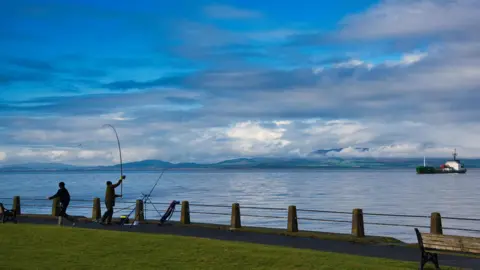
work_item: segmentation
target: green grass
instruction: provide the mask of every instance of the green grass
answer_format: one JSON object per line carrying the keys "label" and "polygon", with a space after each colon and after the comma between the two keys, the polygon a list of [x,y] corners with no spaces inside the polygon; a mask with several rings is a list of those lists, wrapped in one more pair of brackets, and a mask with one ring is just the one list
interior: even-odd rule
{"label": "green grass", "polygon": [[[314,251],[310,250],[287,248],[244,243],[165,235],[112,231],[41,225],[13,224],[1,224],[0,229],[0,252],[2,259],[0,268],[13,269],[162,269],[273,269],[277,270],[289,269],[418,269],[418,264],[405,262]],[[441,269],[455,269],[443,267]]]}
{"label": "green grass", "polygon": [[[298,232],[287,232],[286,229],[282,229],[259,227],[253,227],[241,226],[243,227],[235,230],[239,231],[243,231],[267,234],[284,235],[296,237],[303,237],[327,240],[332,240],[352,242],[358,243],[373,244],[400,245],[406,245],[406,243],[392,237],[380,236],[371,236],[367,235],[366,237],[360,238],[354,236],[350,234],[331,233],[315,231],[305,231],[301,230]],[[203,223],[193,223],[186,225],[176,221],[169,221],[176,226],[182,226],[201,227],[222,230],[229,230],[230,226],[226,225]],[[36,215],[33,214],[29,215],[21,215],[25,217],[38,218],[55,219],[57,218],[50,215]],[[78,217],[81,222],[90,222],[91,218],[82,217]],[[157,224],[159,220],[146,220],[141,223],[152,223]],[[114,218],[112,222],[118,222],[119,218]]]}

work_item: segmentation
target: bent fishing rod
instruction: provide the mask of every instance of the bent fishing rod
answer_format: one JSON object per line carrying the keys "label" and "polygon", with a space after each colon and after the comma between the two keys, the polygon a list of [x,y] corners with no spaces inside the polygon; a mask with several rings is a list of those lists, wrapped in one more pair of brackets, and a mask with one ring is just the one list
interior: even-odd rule
{"label": "bent fishing rod", "polygon": [[[124,179],[123,171],[123,167],[122,156],[120,142],[117,131],[116,131],[115,127],[109,124],[106,124],[101,127],[111,127],[114,132],[116,136],[119,151],[120,165],[120,179]],[[121,193],[120,197],[123,197],[123,182],[122,180],[121,187]]]}

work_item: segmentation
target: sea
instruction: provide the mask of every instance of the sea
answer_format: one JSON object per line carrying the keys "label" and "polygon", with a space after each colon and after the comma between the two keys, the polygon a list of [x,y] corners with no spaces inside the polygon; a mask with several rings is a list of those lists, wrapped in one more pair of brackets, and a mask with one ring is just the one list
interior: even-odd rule
{"label": "sea", "polygon": [[[166,171],[162,176],[160,171],[124,172],[126,179],[122,186],[117,188],[117,194],[123,193],[123,197],[117,199],[115,216],[131,213],[135,200],[141,199],[144,194],[151,194],[145,206],[147,219],[160,219],[171,201],[190,201],[191,222],[229,224],[232,203],[239,203],[243,226],[287,228],[287,210],[290,205],[295,205],[297,209],[299,230],[345,233],[351,233],[352,210],[359,207],[364,212],[365,231],[366,235],[390,236],[406,242],[416,242],[415,227],[428,233],[430,222],[430,214],[438,211],[441,215],[445,234],[473,236],[480,237],[480,169],[469,169],[466,174],[450,174],[418,175],[411,169],[375,169],[323,170],[319,169],[243,170],[222,170]],[[116,182],[119,178],[120,172],[80,172],[18,172],[0,173],[0,201],[10,208],[13,196],[20,196],[23,213],[51,213],[51,203],[45,198],[56,193],[60,181],[64,181],[73,201],[68,210],[69,214],[91,217],[92,198],[99,197],[103,201],[106,181]],[[180,206],[178,206],[171,220],[180,220]],[[102,213],[106,209],[102,202]]]}

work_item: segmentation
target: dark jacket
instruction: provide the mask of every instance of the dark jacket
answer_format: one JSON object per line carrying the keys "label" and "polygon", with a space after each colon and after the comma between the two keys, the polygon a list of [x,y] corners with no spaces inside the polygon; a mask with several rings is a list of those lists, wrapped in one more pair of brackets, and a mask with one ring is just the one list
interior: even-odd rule
{"label": "dark jacket", "polygon": [[117,196],[115,193],[115,188],[119,186],[120,185],[122,181],[120,180],[115,184],[109,185],[108,184],[106,188],[105,199],[105,203],[115,205],[115,199]]}
{"label": "dark jacket", "polygon": [[70,201],[70,195],[67,189],[65,188],[60,188],[54,196],[49,197],[50,200],[58,197],[60,198],[60,202],[64,205],[68,205]]}

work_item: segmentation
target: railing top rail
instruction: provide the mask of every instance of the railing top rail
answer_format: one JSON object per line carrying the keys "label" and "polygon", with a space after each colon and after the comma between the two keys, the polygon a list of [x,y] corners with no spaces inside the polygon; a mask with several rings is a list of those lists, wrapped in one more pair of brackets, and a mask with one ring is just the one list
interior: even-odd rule
{"label": "railing top rail", "polygon": [[251,206],[239,206],[243,209],[249,209],[266,210],[283,211],[288,211],[288,208],[271,207],[267,207]]}
{"label": "railing top rail", "polygon": [[301,218],[299,216],[298,220],[302,220],[317,221],[328,222],[345,223],[351,223],[351,221],[349,220],[340,220],[326,219],[310,218],[305,218],[307,217]]}
{"label": "railing top rail", "polygon": [[445,230],[452,230],[465,231],[469,232],[480,233],[480,230],[475,229],[461,228],[444,227],[443,227],[442,229]]}
{"label": "railing top rail", "polygon": [[368,216],[379,216],[396,217],[401,217],[418,218],[430,218],[430,216],[424,215],[416,215],[398,214],[394,214],[376,213],[363,213],[363,215]]}
{"label": "railing top rail", "polygon": [[225,205],[211,204],[207,204],[193,203],[188,204],[191,206],[198,206],[209,207],[226,208],[231,208],[231,206]]}
{"label": "railing top rail", "polygon": [[451,220],[457,220],[472,221],[480,221],[480,218],[471,218],[455,217],[442,217],[442,219]]}
{"label": "railing top rail", "polygon": [[346,214],[351,215],[352,213],[353,212],[339,211],[335,211],[323,210],[307,209],[297,209],[297,212],[307,212],[320,213],[324,213],[341,214]]}

